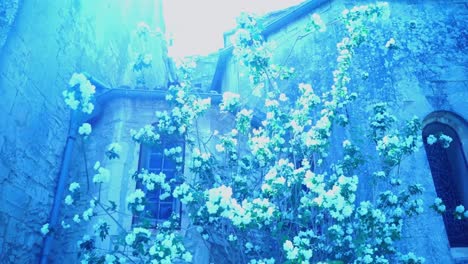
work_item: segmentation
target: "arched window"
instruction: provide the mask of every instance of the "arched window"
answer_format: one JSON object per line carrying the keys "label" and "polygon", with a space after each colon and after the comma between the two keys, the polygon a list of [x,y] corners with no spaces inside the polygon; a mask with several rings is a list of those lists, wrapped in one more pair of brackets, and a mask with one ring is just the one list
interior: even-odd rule
{"label": "arched window", "polygon": [[[445,203],[447,210],[443,215],[443,218],[449,241],[451,247],[468,247],[468,221],[464,220],[456,220],[454,216],[455,207],[461,204],[468,208],[468,180],[467,155],[467,137],[468,129],[467,122],[461,117],[453,113],[445,111],[438,111],[432,113],[425,118],[423,125],[423,138],[425,148],[437,194]],[[449,145],[445,139],[443,135],[449,136],[452,140]]]}

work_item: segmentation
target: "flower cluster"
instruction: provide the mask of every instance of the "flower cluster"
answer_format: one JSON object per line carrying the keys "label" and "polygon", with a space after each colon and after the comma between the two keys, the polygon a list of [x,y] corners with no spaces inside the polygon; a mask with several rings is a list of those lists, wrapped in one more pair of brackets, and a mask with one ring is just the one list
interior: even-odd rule
{"label": "flower cluster", "polygon": [[162,172],[161,172],[157,174],[149,171],[145,169],[142,169],[136,176],[137,179],[141,180],[141,181],[146,188],[147,190],[151,191],[156,189],[160,189],[161,190],[161,194],[159,198],[159,199],[163,200],[171,196],[171,188],[170,184],[166,181],[166,175]]}
{"label": "flower cluster", "polygon": [[193,202],[194,200],[190,186],[186,183],[182,183],[181,185],[175,187],[173,192],[173,196],[174,198],[178,198],[183,204],[187,204]]}
{"label": "flower cluster", "polygon": [[50,232],[49,227],[49,223],[44,224],[41,228],[40,231],[42,234],[43,235],[45,236],[46,235]]}
{"label": "flower cluster", "polygon": [[285,188],[290,188],[292,184],[298,180],[295,176],[296,174],[294,170],[294,164],[285,159],[280,159],[275,166],[271,168],[265,175],[263,183],[261,187],[262,191],[266,194],[271,195],[275,195],[283,193],[285,190]]}
{"label": "flower cluster", "polygon": [[152,145],[160,143],[160,134],[156,132],[154,126],[150,125],[145,125],[145,126],[137,131],[136,131],[132,129],[130,132],[131,135],[134,140],[141,143],[144,143]]}
{"label": "flower cluster", "polygon": [[310,32],[314,31],[325,32],[326,30],[326,25],[318,14],[314,13],[315,14],[312,14],[310,19],[306,26],[306,32]]}
{"label": "flower cluster", "polygon": [[386,42],[385,47],[388,49],[393,49],[397,48],[396,42],[394,38],[391,38]]}
{"label": "flower cluster", "polygon": [[84,123],[79,127],[78,131],[79,135],[80,135],[86,138],[86,137],[90,135],[92,131],[92,128],[90,124],[88,123]]}
{"label": "flower cluster", "polygon": [[236,118],[236,127],[238,131],[245,134],[246,133],[249,131],[251,121],[253,116],[253,111],[251,110],[243,109],[237,113]]}
{"label": "flower cluster", "polygon": [[422,141],[419,134],[420,128],[420,122],[418,118],[414,116],[414,118],[406,122],[404,129],[399,131],[395,130],[390,132],[391,127],[378,127],[377,129],[373,127],[373,123],[370,124],[373,129],[374,135],[378,135],[377,131],[385,131],[383,137],[375,136],[374,138],[377,144],[376,148],[380,156],[384,157],[384,162],[391,166],[393,166],[400,163],[404,155],[411,154],[419,150],[422,145]]}
{"label": "flower cluster", "polygon": [[462,205],[458,205],[455,209],[454,213],[455,219],[460,220],[464,219],[468,219],[468,210],[465,210],[465,207]]}
{"label": "flower cluster", "polygon": [[426,141],[428,145],[432,145],[436,143],[436,142],[440,142],[442,144],[443,148],[447,148],[450,147],[450,143],[454,140],[451,137],[442,133],[439,133],[438,137],[432,134],[428,135]]}
{"label": "flower cluster", "polygon": [[442,214],[446,212],[446,207],[443,202],[438,196],[437,198],[435,198],[434,204],[431,206],[434,210],[440,214]]}
{"label": "flower cluster", "polygon": [[275,264],[275,259],[273,258],[265,258],[261,259],[251,259],[248,264]]}
{"label": "flower cluster", "polygon": [[63,95],[65,99],[65,103],[73,110],[80,108],[83,113],[91,114],[94,109],[94,104],[91,102],[95,93],[96,88],[91,83],[85,75],[81,73],[74,73],[71,78],[69,82],[70,89],[63,91]]}
{"label": "flower cluster", "polygon": [[395,123],[396,119],[397,118],[389,113],[387,104],[383,103],[378,103],[373,106],[373,114],[370,119],[370,126],[372,130],[373,134],[373,139],[376,141],[383,137],[391,126]]}
{"label": "flower cluster", "polygon": [[184,159],[184,152],[182,147],[180,146],[176,146],[168,149],[164,149],[164,158],[162,162],[167,162],[166,158],[172,160],[170,161],[175,161],[176,165],[176,169],[177,171],[181,171],[183,167]]}
{"label": "flower cluster", "polygon": [[425,262],[425,258],[416,256],[413,252],[410,252],[406,254],[401,254],[399,258],[402,263],[407,264],[422,264]]}
{"label": "flower cluster", "polygon": [[265,86],[264,82],[269,78],[269,75],[277,75],[282,72],[280,67],[273,67],[270,64],[272,53],[272,43],[268,43],[264,41],[260,28],[258,26],[257,19],[251,14],[243,13],[237,18],[238,26],[234,35],[232,43],[234,48],[233,54],[236,56],[247,69],[249,73],[249,78],[250,82],[253,86],[253,94],[257,96],[261,96],[261,91]]}
{"label": "flower cluster", "polygon": [[286,254],[286,258],[292,262],[290,263],[310,263],[313,253],[312,247],[313,247],[312,241],[317,237],[313,231],[310,230],[305,232],[301,231],[298,235],[293,238],[293,241],[287,240],[283,243],[283,249]]}
{"label": "flower cluster", "polygon": [[98,161],[97,161],[94,166],[94,170],[98,172],[93,176],[93,182],[96,183],[105,183],[109,182],[110,178],[110,171],[107,169],[101,166],[100,162]]}
{"label": "flower cluster", "polygon": [[153,245],[149,248],[148,252],[153,263],[165,263],[169,264],[174,263],[175,260],[179,260],[181,259],[186,262],[192,262],[193,257],[191,253],[186,250],[182,242],[182,239],[174,233],[170,232],[163,232],[157,234],[153,242],[152,240]]}
{"label": "flower cluster", "polygon": [[201,172],[206,171],[211,169],[211,164],[212,158],[211,154],[206,152],[201,152],[200,148],[194,148],[193,152],[192,153],[192,165],[190,169],[195,172]]}
{"label": "flower cluster", "polygon": [[145,206],[145,192],[144,192],[140,189],[136,189],[135,191],[127,196],[126,201],[128,205],[128,208],[132,210],[132,212],[141,212],[144,210]]}
{"label": "flower cluster", "polygon": [[72,182],[69,186],[68,190],[70,191],[70,195],[69,193],[65,198],[65,204],[68,205],[72,205],[76,199],[77,200],[79,198],[79,194],[78,190],[80,189],[80,184],[76,182]]}

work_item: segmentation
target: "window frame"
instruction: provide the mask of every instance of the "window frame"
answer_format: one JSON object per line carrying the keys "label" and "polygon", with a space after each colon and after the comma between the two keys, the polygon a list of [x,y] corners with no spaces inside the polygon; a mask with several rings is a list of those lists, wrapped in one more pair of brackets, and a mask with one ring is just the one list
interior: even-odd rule
{"label": "window frame", "polygon": [[[185,152],[186,146],[184,137],[171,136],[167,137],[164,137],[159,144],[147,144],[141,143],[138,162],[138,172],[141,172],[142,169],[146,169],[150,172],[157,173],[163,172],[167,175],[167,170],[173,170],[174,175],[171,177],[176,180],[171,185],[171,196],[162,201],[159,198],[160,192],[159,188],[150,192],[158,192],[155,200],[150,203],[155,203],[159,208],[157,210],[157,217],[149,216],[142,216],[132,215],[132,226],[139,226],[146,223],[145,221],[150,222],[150,227],[156,229],[158,224],[160,224],[170,219],[170,215],[168,218],[161,218],[161,213],[160,209],[161,203],[165,204],[172,203],[172,210],[171,214],[172,216],[175,212],[178,216],[177,228],[180,229],[181,225],[182,211],[182,205],[179,199],[173,197],[172,192],[175,186],[181,184],[180,178],[179,180],[177,176],[183,174],[185,162]],[[179,145],[182,149],[182,158],[181,169],[177,171],[175,161],[171,160],[174,164],[174,168],[164,168],[164,164],[165,160],[170,158],[164,155],[164,149],[175,147]],[[135,179],[136,181],[135,188],[145,190],[146,197],[145,212],[150,212],[153,210],[148,210],[150,201],[148,201],[148,191],[140,179]],[[161,160],[157,162],[160,163],[160,167],[150,167],[151,157],[156,155],[161,155]],[[172,202],[168,202],[165,200],[172,198]],[[169,141],[171,145],[167,146]]]}

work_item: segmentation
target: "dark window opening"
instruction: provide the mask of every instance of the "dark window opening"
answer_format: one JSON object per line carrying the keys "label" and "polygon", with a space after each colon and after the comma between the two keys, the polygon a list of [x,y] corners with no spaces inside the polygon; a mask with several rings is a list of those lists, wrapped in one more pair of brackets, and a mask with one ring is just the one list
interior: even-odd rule
{"label": "dark window opening", "polygon": [[150,146],[145,145],[141,145],[139,165],[139,171],[145,169],[152,173],[158,174],[162,172],[167,176],[165,181],[171,185],[171,195],[161,201],[160,196],[165,192],[159,188],[149,191],[143,183],[138,179],[135,187],[143,190],[146,195],[146,203],[144,212],[140,215],[133,217],[133,225],[142,225],[156,228],[156,225],[169,219],[174,216],[178,217],[180,227],[181,206],[180,201],[172,196],[172,192],[176,186],[180,183],[178,176],[182,174],[182,169],[176,168],[179,166],[183,168],[183,161],[178,163],[171,157],[164,154],[164,149],[179,148],[183,151],[178,155],[184,157],[185,151],[185,146],[184,141],[177,138],[167,138],[159,144]]}
{"label": "dark window opening", "polygon": [[[466,159],[460,139],[457,133],[449,126],[442,123],[434,122],[424,127],[423,134],[424,145],[438,197],[442,199],[446,206],[447,211],[443,214],[443,218],[449,242],[451,247],[468,247],[468,221],[464,220],[456,220],[454,216],[455,207],[461,204],[468,208],[468,172]],[[426,138],[431,134],[437,137],[441,133],[450,136],[453,140],[447,149],[439,142],[429,145]]]}

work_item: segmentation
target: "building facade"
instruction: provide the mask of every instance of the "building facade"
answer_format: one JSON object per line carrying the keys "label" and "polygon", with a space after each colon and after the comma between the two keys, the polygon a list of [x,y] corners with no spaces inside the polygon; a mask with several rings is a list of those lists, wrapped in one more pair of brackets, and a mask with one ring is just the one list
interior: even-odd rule
{"label": "building facade", "polygon": [[[77,230],[61,230],[50,240],[50,248],[44,256],[44,240],[39,230],[50,218],[67,147],[70,138],[69,127],[74,123],[63,101],[62,92],[73,72],[87,72],[96,88],[97,103],[94,115],[85,118],[93,125],[93,132],[86,141],[75,137],[66,182],[77,181],[85,188],[95,161],[99,161],[111,171],[112,181],[100,190],[102,199],[114,201],[119,207],[119,222],[129,227],[134,220],[124,200],[138,185],[128,174],[146,165],[156,170],[165,168],[156,157],[151,165],[159,151],[146,149],[133,141],[130,131],[154,122],[154,111],[169,109],[164,100],[167,84],[178,81],[163,38],[164,28],[161,7],[162,1],[145,1],[124,5],[109,0],[91,4],[77,1],[60,1],[46,5],[39,1],[7,1],[0,6],[5,9],[5,30],[0,41],[0,93],[2,98],[0,124],[0,263],[35,263],[39,259],[49,259],[50,263],[73,263],[77,254],[76,243],[81,231],[92,228],[92,224],[82,226]],[[463,204],[468,208],[467,140],[468,92],[466,44],[468,34],[465,24],[468,1],[390,1],[391,20],[376,23],[368,37],[368,43],[356,50],[351,71],[355,77],[349,87],[359,94],[358,104],[350,109],[349,118],[355,130],[337,132],[353,135],[368,118],[371,104],[378,101],[386,101],[398,118],[409,118],[416,114],[423,120],[423,139],[439,130],[455,139],[450,147],[437,149],[427,144],[424,149],[402,162],[400,173],[424,185],[424,202],[431,204],[437,195],[448,201],[447,205]],[[271,14],[265,18],[262,34],[267,41],[276,42],[273,62],[296,68],[290,80],[278,83],[287,94],[304,81],[320,91],[326,91],[332,83],[337,54],[336,45],[344,36],[345,30],[339,19],[343,10],[357,5],[356,1],[337,0],[311,1]],[[426,258],[426,263],[461,263],[468,257],[468,231],[466,223],[453,221],[428,210],[416,221],[410,222],[405,231],[406,241],[403,247]],[[263,106],[251,94],[246,72],[233,55],[230,45],[230,33],[226,33],[226,47],[208,58],[201,58],[193,82],[203,96],[212,98],[213,106],[218,105],[222,92],[231,91],[250,98],[248,105],[261,112]],[[197,232],[183,231],[186,238],[186,244],[194,253],[194,263],[210,263],[210,250]],[[223,121],[214,106],[200,124],[201,133],[208,137],[213,129],[223,131]],[[324,33],[303,34],[312,13],[320,14],[328,28]],[[106,160],[104,151],[112,142],[119,142],[123,149],[119,159]],[[183,207],[171,206],[172,210],[181,210],[181,226],[187,225]],[[154,214],[164,218],[164,205],[155,200],[158,209]],[[61,216],[71,216],[68,207],[59,204]],[[391,37],[395,40],[396,49],[389,49],[384,46]],[[112,248],[112,237],[102,243],[102,248]],[[151,66],[146,65],[143,57],[151,54]],[[150,29],[142,25],[136,30],[139,21],[146,21]],[[111,17],[103,16],[99,10],[108,10]],[[186,160],[190,159],[191,149],[186,149]],[[110,233],[118,233],[117,227],[113,226]]]}

